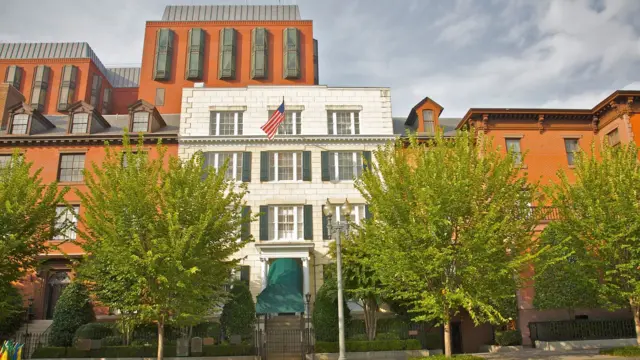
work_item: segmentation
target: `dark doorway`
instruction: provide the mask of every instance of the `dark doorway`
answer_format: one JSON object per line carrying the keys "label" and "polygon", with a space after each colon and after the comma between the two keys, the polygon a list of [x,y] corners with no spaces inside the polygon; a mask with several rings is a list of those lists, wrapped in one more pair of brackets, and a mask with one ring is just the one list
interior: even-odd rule
{"label": "dark doorway", "polygon": [[52,273],[49,277],[47,281],[46,290],[46,319],[52,319],[56,304],[62,292],[71,281],[71,280],[67,271],[57,271]]}
{"label": "dark doorway", "polygon": [[461,323],[459,322],[452,322],[451,327],[451,337],[452,353],[455,354],[459,354],[463,353],[462,337],[461,330]]}

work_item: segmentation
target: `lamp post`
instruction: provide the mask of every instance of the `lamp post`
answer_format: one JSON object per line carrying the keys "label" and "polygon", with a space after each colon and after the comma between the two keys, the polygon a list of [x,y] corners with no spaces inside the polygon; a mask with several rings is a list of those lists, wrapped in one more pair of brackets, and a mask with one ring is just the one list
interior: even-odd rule
{"label": "lamp post", "polygon": [[328,198],[326,204],[323,210],[324,214],[327,218],[327,228],[329,234],[335,233],[336,237],[336,251],[337,273],[338,303],[339,337],[339,356],[338,360],[346,360],[345,351],[344,306],[342,275],[341,236],[341,234],[347,232],[349,228],[349,219],[352,209],[351,205],[346,198],[345,202],[342,206],[342,209],[345,216],[345,221],[336,222],[335,224],[332,224],[333,208]]}

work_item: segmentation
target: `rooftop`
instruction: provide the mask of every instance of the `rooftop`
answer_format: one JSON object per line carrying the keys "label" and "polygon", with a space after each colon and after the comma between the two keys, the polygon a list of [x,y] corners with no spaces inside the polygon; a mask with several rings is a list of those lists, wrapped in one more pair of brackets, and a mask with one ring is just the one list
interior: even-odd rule
{"label": "rooftop", "polygon": [[290,21],[301,20],[299,9],[297,5],[168,5],[165,10],[161,21]]}

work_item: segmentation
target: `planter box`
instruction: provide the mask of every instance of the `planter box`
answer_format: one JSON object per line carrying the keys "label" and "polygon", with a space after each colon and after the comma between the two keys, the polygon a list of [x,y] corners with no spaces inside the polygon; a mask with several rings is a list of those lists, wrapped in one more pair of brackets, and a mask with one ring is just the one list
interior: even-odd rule
{"label": "planter box", "polygon": [[560,341],[554,341],[550,342],[546,341],[535,341],[535,347],[541,350],[549,351],[568,350],[590,349],[594,349],[629,346],[638,346],[638,341],[634,338],[628,338],[624,339],[612,339],[590,340]]}
{"label": "planter box", "polygon": [[485,345],[480,348],[480,352],[489,353],[502,353],[519,351],[523,350],[523,346],[509,346],[489,345]]}
{"label": "planter box", "polygon": [[[164,357],[165,360],[260,360],[260,356],[222,356],[220,357]],[[49,359],[43,358],[34,360],[107,360],[105,359],[114,360],[155,360],[156,356],[152,358],[73,358],[75,359],[67,358],[63,358]]]}
{"label": "planter box", "polygon": [[[387,359],[392,360],[405,360],[414,357],[424,357],[434,355],[442,354],[442,350],[400,350],[398,351],[386,351],[364,352],[348,352],[344,355],[350,360],[383,360]],[[306,354],[306,360],[337,360],[339,355],[338,353],[317,353],[315,354]]]}

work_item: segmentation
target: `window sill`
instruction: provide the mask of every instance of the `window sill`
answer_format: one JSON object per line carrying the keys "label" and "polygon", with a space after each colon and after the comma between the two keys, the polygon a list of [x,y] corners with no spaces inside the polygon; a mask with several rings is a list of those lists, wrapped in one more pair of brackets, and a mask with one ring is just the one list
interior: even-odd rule
{"label": "window sill", "polygon": [[525,164],[521,164],[519,165],[515,165],[515,167],[517,167],[519,169],[528,169],[528,166]]}
{"label": "window sill", "polygon": [[283,184],[295,184],[307,182],[311,182],[310,181],[298,180],[281,180],[275,181],[271,180],[269,181],[262,181],[262,183]]}
{"label": "window sill", "polygon": [[574,165],[568,165],[568,168],[571,169],[575,169],[576,166]]}
{"label": "window sill", "polygon": [[84,185],[84,181],[75,182],[67,181],[65,182],[58,182],[58,186],[65,186],[80,185]]}

